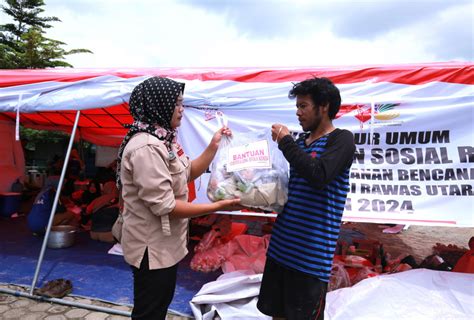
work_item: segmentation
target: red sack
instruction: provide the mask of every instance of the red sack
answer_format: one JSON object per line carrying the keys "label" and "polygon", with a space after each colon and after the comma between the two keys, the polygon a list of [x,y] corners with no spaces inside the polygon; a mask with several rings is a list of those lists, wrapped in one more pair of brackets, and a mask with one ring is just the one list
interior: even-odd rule
{"label": "red sack", "polygon": [[467,251],[458,261],[452,271],[454,272],[469,273],[474,273],[474,250],[470,249],[472,250]]}

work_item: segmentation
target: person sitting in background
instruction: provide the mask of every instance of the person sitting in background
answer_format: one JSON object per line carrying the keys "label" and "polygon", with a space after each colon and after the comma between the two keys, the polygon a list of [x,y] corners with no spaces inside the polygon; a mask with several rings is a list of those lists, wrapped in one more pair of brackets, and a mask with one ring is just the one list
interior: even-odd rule
{"label": "person sitting in background", "polygon": [[66,197],[60,196],[56,210],[53,220],[53,226],[64,225],[68,225],[77,227],[80,223],[80,217],[71,210],[71,205],[73,205],[71,201]]}
{"label": "person sitting in background", "polygon": [[81,174],[84,170],[85,169],[85,165],[83,161],[80,157],[78,152],[77,149],[72,149],[70,153],[70,158],[68,163],[67,174],[68,178],[75,179],[75,180],[79,179],[79,178]]}
{"label": "person sitting in background", "polygon": [[469,273],[474,274],[474,236],[472,237],[471,237],[468,243],[469,247],[469,249],[458,261],[454,267],[452,271],[454,272]]}
{"label": "person sitting in background", "polygon": [[117,160],[114,160],[105,167],[99,167],[97,171],[96,175],[94,179],[100,182],[101,183],[105,183],[109,181],[115,181],[116,177]]}
{"label": "person sitting in background", "polygon": [[[51,212],[59,179],[55,176],[47,178],[44,188],[39,192],[27,217],[28,228],[35,234],[44,234],[46,230]],[[60,197],[53,221],[53,226],[60,225],[69,225],[78,226],[78,220],[73,212],[68,209],[67,205],[70,201],[65,197]]]}
{"label": "person sitting in background", "polygon": [[110,163],[109,164],[106,168],[108,175],[108,181],[115,181],[117,168],[117,158]]}
{"label": "person sitting in background", "polygon": [[80,201],[81,205],[89,205],[92,201],[101,196],[101,187],[99,182],[95,180],[94,180],[89,183],[89,184],[87,189],[82,193]]}
{"label": "person sitting in background", "polygon": [[64,163],[64,159],[60,156],[56,154],[48,163],[47,171],[49,176],[60,176]]}
{"label": "person sitting in background", "polygon": [[119,213],[118,200],[119,194],[115,182],[109,181],[104,186],[102,195],[93,200],[87,207],[86,212],[86,217],[89,217],[91,222],[90,229],[90,235],[92,239],[111,243],[115,242],[111,232],[112,227],[117,218]]}
{"label": "person sitting in background", "polygon": [[77,149],[71,149],[70,156],[67,167],[66,176],[65,186],[63,190],[63,195],[70,196],[75,190],[74,185],[75,181],[79,180],[85,168],[85,164],[80,157]]}
{"label": "person sitting in background", "polygon": [[27,221],[29,229],[35,234],[43,234],[47,226],[53,203],[54,197],[51,191],[55,186],[54,184],[54,180],[47,180],[43,189],[39,192],[34,201],[31,209],[27,217]]}

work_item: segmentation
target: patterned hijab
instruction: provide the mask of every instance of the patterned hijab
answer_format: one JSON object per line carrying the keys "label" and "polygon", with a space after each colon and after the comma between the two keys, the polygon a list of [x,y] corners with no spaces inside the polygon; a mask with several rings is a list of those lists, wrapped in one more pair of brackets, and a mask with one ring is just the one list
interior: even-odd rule
{"label": "patterned hijab", "polygon": [[141,132],[146,132],[156,137],[164,142],[170,152],[172,143],[176,141],[176,130],[171,128],[171,120],[176,106],[176,102],[179,95],[184,92],[185,83],[180,83],[167,78],[157,77],[152,77],[142,82],[135,87],[132,92],[129,103],[130,112],[134,120],[133,124],[127,126],[129,130],[122,143],[119,149],[117,164],[117,176],[116,180],[118,189],[121,189],[120,170],[123,153],[126,145],[135,134]]}

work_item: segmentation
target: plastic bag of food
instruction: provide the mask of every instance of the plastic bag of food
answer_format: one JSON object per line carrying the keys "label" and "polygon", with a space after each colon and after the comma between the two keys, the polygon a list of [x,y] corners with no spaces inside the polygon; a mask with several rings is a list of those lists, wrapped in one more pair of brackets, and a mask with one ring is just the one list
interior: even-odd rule
{"label": "plastic bag of food", "polygon": [[211,166],[211,173],[207,190],[208,198],[212,201],[227,199],[240,198],[242,206],[277,212],[281,212],[287,200],[288,186],[288,163],[276,144],[271,138],[271,132],[269,129],[240,133],[234,132],[232,138],[225,136],[222,139],[214,161]]}
{"label": "plastic bag of food", "polygon": [[209,249],[211,250],[200,252],[196,252],[193,257],[190,263],[191,270],[198,271],[208,273],[216,270],[221,267],[221,266],[225,261],[225,257],[218,252],[215,248]]}
{"label": "plastic bag of food", "polygon": [[351,285],[350,277],[347,271],[344,267],[344,265],[340,262],[335,261],[332,266],[331,271],[331,275],[328,287],[328,291],[332,291],[337,289],[346,287],[350,287]]}

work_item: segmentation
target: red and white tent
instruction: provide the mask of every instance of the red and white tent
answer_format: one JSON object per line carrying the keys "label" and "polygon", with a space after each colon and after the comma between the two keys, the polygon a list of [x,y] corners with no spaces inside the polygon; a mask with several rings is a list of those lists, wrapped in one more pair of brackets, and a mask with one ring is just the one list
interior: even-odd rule
{"label": "red and white tent", "polygon": [[[357,152],[352,171],[351,190],[344,219],[356,221],[465,226],[474,226],[474,173],[473,169],[474,155],[474,64],[453,62],[409,65],[357,66],[292,68],[211,68],[91,69],[0,70],[0,120],[40,129],[71,131],[77,111],[81,110],[77,132],[83,139],[102,146],[118,146],[126,132],[122,125],[131,122],[127,103],[132,90],[138,83],[151,76],[166,76],[186,83],[185,96],[185,118],[180,129],[179,140],[192,159],[203,149],[218,126],[215,116],[216,112],[223,112],[229,120],[229,125],[235,133],[268,127],[275,122],[287,124],[294,131],[300,130],[295,114],[294,101],[288,100],[288,92],[293,83],[313,76],[328,77],[334,81],[341,91],[343,103],[335,126],[351,130],[355,134]],[[202,192],[197,201],[207,201]]]}

